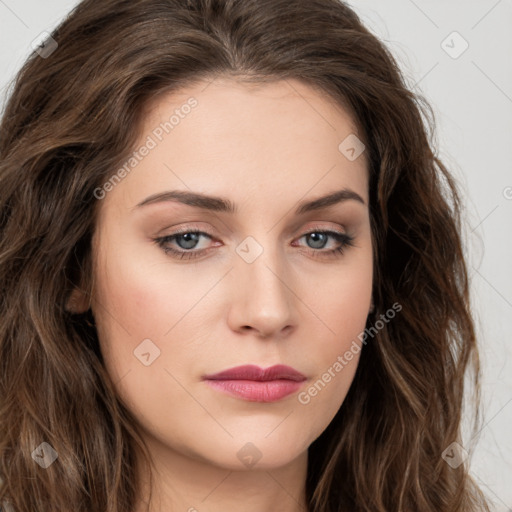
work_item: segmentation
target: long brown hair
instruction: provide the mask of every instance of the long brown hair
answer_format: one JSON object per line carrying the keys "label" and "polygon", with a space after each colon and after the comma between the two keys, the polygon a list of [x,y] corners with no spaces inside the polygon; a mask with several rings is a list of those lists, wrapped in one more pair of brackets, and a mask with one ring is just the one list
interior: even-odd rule
{"label": "long brown hair", "polygon": [[[469,299],[467,270],[462,247],[461,201],[455,181],[433,150],[434,114],[425,99],[409,90],[393,56],[348,6],[338,0],[83,0],[51,35],[58,45],[49,56],[33,52],[15,79],[0,127],[0,456],[1,500],[8,500],[17,512],[73,511],[132,512],[138,487],[133,446],[146,450],[135,420],[116,396],[114,384],[105,370],[90,312],[76,316],[66,310],[66,302],[75,286],[91,291],[91,240],[99,204],[94,193],[126,159],[136,142],[147,103],[159,94],[177,90],[199,81],[226,75],[244,81],[300,79],[350,111],[366,144],[370,181],[370,204],[375,260],[374,310],[368,319],[368,328],[395,302],[403,309],[364,346],[354,380],[344,403],[329,426],[309,448],[307,498],[310,511],[444,512],[489,510],[486,499],[469,475],[467,462],[453,468],[441,455],[454,441],[462,445],[461,428],[465,374],[472,373],[475,432],[479,422],[479,360]],[[44,440],[58,453],[58,461],[42,471],[33,455]]]}

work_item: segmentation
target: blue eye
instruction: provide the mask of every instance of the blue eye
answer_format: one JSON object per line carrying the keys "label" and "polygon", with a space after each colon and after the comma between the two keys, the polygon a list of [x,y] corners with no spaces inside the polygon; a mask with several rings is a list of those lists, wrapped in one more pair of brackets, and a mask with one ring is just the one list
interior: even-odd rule
{"label": "blue eye", "polygon": [[[203,255],[209,249],[204,249],[192,251],[190,250],[195,248],[201,236],[208,238],[212,238],[209,234],[201,231],[183,230],[167,236],[155,239],[154,241],[164,250],[164,252],[172,257],[179,259],[192,259]],[[168,244],[175,242],[179,248],[175,249]]]}
{"label": "blue eye", "polygon": [[[210,239],[214,238],[206,232],[189,230],[184,230],[167,236],[155,239],[156,244],[163,249],[165,253],[176,259],[194,259],[202,256],[213,248],[194,250],[202,236]],[[347,247],[353,246],[354,238],[346,234],[333,231],[314,230],[301,236],[300,239],[309,237],[314,246],[310,246],[311,254],[315,257],[323,257],[338,256],[342,255]],[[334,239],[339,245],[333,249],[321,251],[319,250],[324,248],[329,238]],[[178,247],[178,250],[169,245],[174,242]]]}
{"label": "blue eye", "polygon": [[348,247],[354,246],[354,238],[346,234],[333,231],[316,230],[305,234],[301,238],[309,237],[310,241],[312,238],[314,246],[313,249],[322,249],[325,247],[327,239],[332,238],[338,242],[338,246],[333,249],[324,251],[315,250],[311,252],[314,257],[332,257],[341,256]]}

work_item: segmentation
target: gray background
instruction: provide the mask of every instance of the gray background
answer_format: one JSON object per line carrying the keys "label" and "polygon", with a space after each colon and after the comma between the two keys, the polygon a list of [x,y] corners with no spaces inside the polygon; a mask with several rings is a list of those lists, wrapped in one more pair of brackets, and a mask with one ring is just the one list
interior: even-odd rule
{"label": "gray background", "polygon": [[[467,220],[466,249],[468,254],[475,314],[483,367],[484,419],[479,441],[474,450],[470,448],[470,435],[463,440],[470,454],[472,474],[488,496],[494,501],[498,512],[512,512],[512,442],[509,434],[512,423],[512,345],[511,340],[512,320],[512,229],[512,0],[385,0],[350,1],[367,26],[385,42],[399,61],[412,89],[424,95],[433,106],[436,114],[439,155],[455,175],[464,193]],[[69,0],[0,0],[0,103],[5,99],[8,84],[31,50],[31,43],[43,31],[51,31],[77,2]],[[467,43],[467,50],[461,53]]]}

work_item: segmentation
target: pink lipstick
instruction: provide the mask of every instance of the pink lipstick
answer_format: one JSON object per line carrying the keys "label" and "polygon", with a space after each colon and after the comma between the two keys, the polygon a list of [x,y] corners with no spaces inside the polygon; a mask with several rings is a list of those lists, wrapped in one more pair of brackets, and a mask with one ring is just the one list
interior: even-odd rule
{"label": "pink lipstick", "polygon": [[295,369],[285,365],[277,365],[264,369],[254,365],[243,365],[219,372],[219,373],[203,376],[203,380],[212,387],[220,391],[243,399],[248,401],[263,402],[275,402],[297,391],[301,386],[306,377]]}

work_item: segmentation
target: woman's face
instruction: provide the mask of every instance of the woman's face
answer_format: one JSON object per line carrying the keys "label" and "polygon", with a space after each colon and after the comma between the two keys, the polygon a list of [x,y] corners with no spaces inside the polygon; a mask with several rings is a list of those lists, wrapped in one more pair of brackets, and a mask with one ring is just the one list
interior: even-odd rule
{"label": "woman's face", "polygon": [[[256,86],[243,85],[227,80],[217,80],[207,86],[206,82],[155,101],[147,116],[134,159],[97,193],[102,205],[93,241],[96,284],[92,304],[105,363],[122,400],[140,423],[146,438],[160,456],[175,454],[232,469],[277,467],[296,459],[324,431],[343,402],[356,371],[360,353],[358,335],[364,330],[371,300],[372,278],[372,251],[368,203],[368,177],[364,149],[354,136],[356,130],[349,116],[324,96],[300,82],[291,80]],[[302,380],[289,380],[286,375],[275,375],[272,382],[254,382],[255,376],[240,375],[215,381],[203,377],[243,365],[255,365],[264,369],[276,365],[288,365],[304,376]],[[318,200],[344,190],[335,200]]]}

